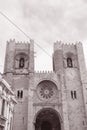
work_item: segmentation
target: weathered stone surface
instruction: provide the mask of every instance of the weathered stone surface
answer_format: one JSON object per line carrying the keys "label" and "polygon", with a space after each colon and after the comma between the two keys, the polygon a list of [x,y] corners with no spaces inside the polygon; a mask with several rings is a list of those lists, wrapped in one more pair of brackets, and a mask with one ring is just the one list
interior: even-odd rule
{"label": "weathered stone surface", "polygon": [[[87,128],[87,77],[85,65],[84,61],[84,57],[81,43],[73,44],[62,44],[61,41],[54,44],[53,63],[53,72],[35,72],[34,69],[34,51],[33,42],[31,39],[30,43],[16,43],[16,42],[12,40],[8,42],[7,47],[5,63],[5,74],[4,76],[7,81],[11,84],[14,90],[18,100],[18,104],[15,106],[13,130],[35,130],[44,129],[41,123],[43,124],[44,120],[49,122],[54,126],[49,127],[50,129],[55,130],[86,130]],[[23,68],[15,68],[15,58],[16,54],[20,54],[21,53],[25,53],[28,57],[28,62],[24,61],[27,63],[28,67],[26,67],[26,63]],[[59,129],[56,123],[51,123],[52,119],[52,114],[48,114],[52,111],[52,112],[54,116],[56,112],[58,122],[60,122],[60,124],[61,128]],[[47,81],[50,81],[54,83],[56,87],[56,93],[52,90],[52,87],[49,88],[50,84],[47,84]],[[42,81],[44,81],[42,85],[40,94],[42,94],[43,98],[41,98],[38,94],[37,89],[39,85]],[[67,62],[67,58],[71,58],[72,62],[72,66],[69,67]],[[18,98],[18,91],[23,91],[23,93],[22,98]],[[36,121],[38,116],[43,121]],[[53,98],[50,98],[52,94],[56,94]],[[38,115],[42,113],[42,118]],[[50,117],[46,119],[46,115]],[[43,112],[43,110],[45,114],[45,118]],[[17,63],[19,62],[18,60]],[[47,130],[47,126],[46,129]]]}

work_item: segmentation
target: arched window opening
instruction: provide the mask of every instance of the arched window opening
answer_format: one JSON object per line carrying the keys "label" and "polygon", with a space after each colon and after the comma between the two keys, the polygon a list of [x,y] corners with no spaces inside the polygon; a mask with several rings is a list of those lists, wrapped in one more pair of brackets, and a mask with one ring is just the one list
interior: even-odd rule
{"label": "arched window opening", "polygon": [[23,98],[23,91],[21,91],[21,98]]}
{"label": "arched window opening", "polygon": [[2,104],[1,115],[3,115],[4,117],[5,107],[5,99],[2,99]]}
{"label": "arched window opening", "polygon": [[74,91],[74,98],[76,99],[77,98],[76,91]]}
{"label": "arched window opening", "polygon": [[74,99],[72,100],[77,99],[77,95],[76,91],[71,91],[71,98]]}
{"label": "arched window opening", "polygon": [[23,97],[23,90],[18,90],[17,93],[17,97],[18,99],[22,99]]}
{"label": "arched window opening", "polygon": [[18,89],[17,96],[19,98],[20,93]]}
{"label": "arched window opening", "polygon": [[67,67],[68,67],[72,68],[73,66],[72,59],[68,57],[67,60]]}
{"label": "arched window opening", "polygon": [[25,59],[24,58],[20,58],[19,63],[19,68],[23,68],[25,64]]}
{"label": "arched window opening", "polygon": [[74,98],[73,93],[73,91],[71,91],[71,98],[73,99]]}

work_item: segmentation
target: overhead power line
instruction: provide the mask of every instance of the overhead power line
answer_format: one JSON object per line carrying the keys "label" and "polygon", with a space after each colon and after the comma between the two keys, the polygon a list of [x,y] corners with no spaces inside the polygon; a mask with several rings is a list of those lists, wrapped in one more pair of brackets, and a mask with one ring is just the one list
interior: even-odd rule
{"label": "overhead power line", "polygon": [[[32,39],[29,35],[28,35],[18,26],[13,22],[10,18],[0,11],[0,14],[6,19],[14,26],[27,37],[29,40]],[[46,50],[41,47],[38,43],[34,42],[38,47],[50,57],[52,56],[49,54],[48,53]]]}

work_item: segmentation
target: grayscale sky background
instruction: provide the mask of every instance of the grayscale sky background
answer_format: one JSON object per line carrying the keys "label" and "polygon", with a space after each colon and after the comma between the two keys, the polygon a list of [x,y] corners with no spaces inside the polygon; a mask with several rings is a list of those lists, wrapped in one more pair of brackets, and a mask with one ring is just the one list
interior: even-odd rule
{"label": "grayscale sky background", "polygon": [[[65,43],[75,43],[76,41],[80,41],[83,43],[85,56],[86,62],[87,60],[87,0],[0,0],[0,12],[4,13],[7,16],[20,28],[28,35],[37,43],[49,53],[49,55],[52,55],[53,49],[53,43],[58,40],[60,41],[60,40]],[[10,39],[14,39],[14,37],[16,41],[28,41],[30,40],[26,37],[16,28],[10,23],[0,14],[0,72],[4,71],[3,70],[5,51],[6,45],[6,41]],[[36,67],[35,65],[36,70],[50,70],[52,69],[51,58],[35,45],[35,53],[36,51],[35,57],[35,61]]]}

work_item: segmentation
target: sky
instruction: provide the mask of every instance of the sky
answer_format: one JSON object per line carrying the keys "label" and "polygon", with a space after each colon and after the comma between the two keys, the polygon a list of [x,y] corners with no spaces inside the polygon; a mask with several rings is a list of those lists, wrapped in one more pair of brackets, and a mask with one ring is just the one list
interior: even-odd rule
{"label": "sky", "polygon": [[[35,45],[35,70],[52,70],[52,58],[48,55],[52,56],[53,50],[53,43],[58,40],[59,42],[60,40],[64,43],[76,43],[77,41],[81,41],[83,45],[86,63],[87,65],[87,0],[38,0],[0,0],[0,12],[4,13],[9,19],[21,29],[38,44],[43,48],[45,49],[47,53],[46,53],[40,48]],[[6,45],[6,42],[10,40],[10,39],[14,39],[17,41],[24,41],[26,42],[30,40],[20,31],[14,26],[4,17],[0,14],[0,72],[3,72],[4,61]]]}

